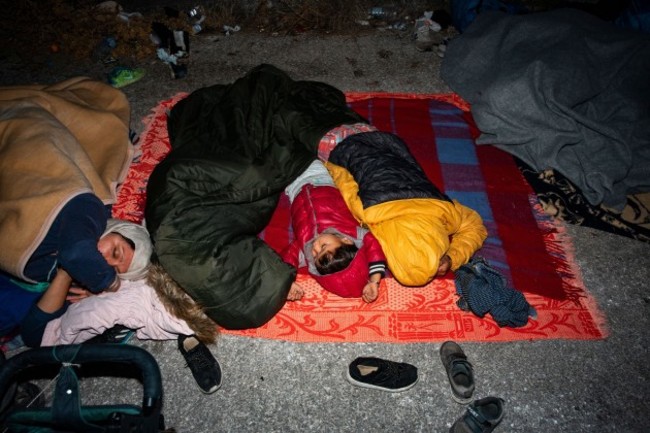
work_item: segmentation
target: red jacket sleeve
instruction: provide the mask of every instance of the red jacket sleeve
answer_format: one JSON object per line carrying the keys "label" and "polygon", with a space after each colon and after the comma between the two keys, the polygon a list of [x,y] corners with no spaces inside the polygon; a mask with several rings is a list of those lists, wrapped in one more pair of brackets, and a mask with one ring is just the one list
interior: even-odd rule
{"label": "red jacket sleeve", "polygon": [[[368,251],[366,252],[368,263],[370,268],[370,274],[377,272],[372,270],[377,268],[381,269],[382,277],[385,276],[386,268],[386,258],[382,249],[379,243],[375,237],[370,231],[363,237],[363,247]],[[373,264],[376,265],[380,264],[383,266],[372,266]]]}
{"label": "red jacket sleeve", "polygon": [[284,262],[289,264],[297,269],[299,268],[299,256],[300,252],[301,244],[298,240],[294,240],[280,253],[281,257]]}

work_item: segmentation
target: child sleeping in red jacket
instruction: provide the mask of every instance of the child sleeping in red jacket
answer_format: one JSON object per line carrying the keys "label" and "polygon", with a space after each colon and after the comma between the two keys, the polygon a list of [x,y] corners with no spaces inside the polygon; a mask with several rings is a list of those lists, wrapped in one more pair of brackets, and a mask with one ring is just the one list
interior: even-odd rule
{"label": "child sleeping in red jacket", "polygon": [[[284,261],[297,268],[306,268],[309,273],[324,289],[343,297],[361,297],[366,303],[377,300],[380,280],[385,276],[386,265],[384,254],[378,242],[368,230],[361,227],[350,212],[327,170],[321,161],[316,160],[291,184],[285,190],[291,203],[291,214],[294,239],[281,255]],[[300,300],[304,293],[299,284],[294,282],[288,295],[288,300]]]}

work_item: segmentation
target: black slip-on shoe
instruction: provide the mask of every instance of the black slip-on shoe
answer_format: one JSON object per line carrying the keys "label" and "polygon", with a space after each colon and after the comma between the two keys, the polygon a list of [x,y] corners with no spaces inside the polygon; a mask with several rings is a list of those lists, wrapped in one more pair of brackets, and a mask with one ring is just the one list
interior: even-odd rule
{"label": "black slip-on shoe", "polygon": [[417,383],[418,379],[417,368],[411,364],[395,362],[374,357],[358,357],[349,366],[346,377],[349,382],[356,386],[373,389],[391,392],[401,392],[409,389]]}
{"label": "black slip-on shoe", "polygon": [[209,394],[214,392],[219,389],[222,383],[222,373],[220,365],[207,346],[198,340],[195,336],[179,335],[178,340],[178,346],[180,351],[187,363],[197,384],[203,393]]}
{"label": "black slip-on shoe", "polygon": [[504,400],[500,398],[490,396],[472,402],[467,408],[465,414],[455,421],[450,430],[450,433],[489,433],[493,431],[503,419],[504,409]]}
{"label": "black slip-on shoe", "polygon": [[461,347],[456,343],[452,341],[448,341],[443,343],[440,349],[440,356],[449,380],[452,392],[452,398],[457,402],[461,404],[466,404],[472,401],[472,398],[475,388],[473,369]]}
{"label": "black slip-on shoe", "polygon": [[123,325],[117,324],[112,327],[107,329],[101,334],[95,336],[82,343],[84,344],[127,344],[135,334],[135,331]]}

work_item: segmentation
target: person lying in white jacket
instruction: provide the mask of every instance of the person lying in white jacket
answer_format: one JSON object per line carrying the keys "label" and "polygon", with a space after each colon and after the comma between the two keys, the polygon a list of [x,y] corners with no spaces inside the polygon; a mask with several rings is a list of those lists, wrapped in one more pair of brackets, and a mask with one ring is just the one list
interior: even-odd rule
{"label": "person lying in white jacket", "polygon": [[121,325],[134,330],[138,339],[166,340],[175,340],[180,335],[190,335],[194,333],[185,321],[175,317],[167,311],[152,287],[144,279],[135,281],[123,281],[119,291],[111,293],[103,293],[89,297],[71,305],[63,315],[47,324],[41,343],[42,347],[63,344],[77,344],[90,339],[117,325]]}

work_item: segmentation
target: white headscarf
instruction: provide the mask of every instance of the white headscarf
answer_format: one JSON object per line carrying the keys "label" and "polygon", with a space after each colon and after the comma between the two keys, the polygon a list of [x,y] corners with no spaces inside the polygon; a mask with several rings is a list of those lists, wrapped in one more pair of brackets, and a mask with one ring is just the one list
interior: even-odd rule
{"label": "white headscarf", "polygon": [[130,265],[126,273],[118,273],[119,278],[125,280],[138,280],[145,277],[150,264],[150,259],[153,249],[151,239],[147,230],[144,226],[127,221],[116,219],[109,219],[105,230],[102,236],[103,237],[110,233],[117,233],[131,240],[135,245],[134,254]]}

